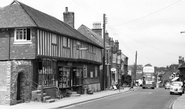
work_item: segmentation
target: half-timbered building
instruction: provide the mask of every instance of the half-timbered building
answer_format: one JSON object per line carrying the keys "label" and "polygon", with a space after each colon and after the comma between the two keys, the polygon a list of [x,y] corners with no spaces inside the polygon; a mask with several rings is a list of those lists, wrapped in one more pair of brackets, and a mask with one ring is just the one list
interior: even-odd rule
{"label": "half-timbered building", "polygon": [[[93,91],[99,91],[100,87],[99,76],[100,76],[99,67],[102,62],[102,46],[88,38],[67,24],[51,16],[33,8],[15,0],[9,5],[0,9],[0,77],[0,104],[7,104],[11,105],[16,104],[19,102],[23,102],[30,101],[33,97],[33,91],[38,89],[42,90],[41,92],[42,98],[45,93],[54,98],[57,97],[58,88],[59,89],[62,97],[67,96],[67,91],[75,91],[80,94],[84,94],[84,87],[90,84]],[[95,82],[91,84],[86,81],[88,80],[95,81]]]}

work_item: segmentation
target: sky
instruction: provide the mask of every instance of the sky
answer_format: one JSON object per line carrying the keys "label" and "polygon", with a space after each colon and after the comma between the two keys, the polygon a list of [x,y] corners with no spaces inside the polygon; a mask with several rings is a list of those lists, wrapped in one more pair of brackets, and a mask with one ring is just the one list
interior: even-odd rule
{"label": "sky", "polygon": [[[17,0],[31,7],[55,17],[63,22],[63,12],[65,12],[65,7],[68,7],[68,11],[75,13],[75,30],[81,25],[85,25],[91,29],[93,28],[93,23],[99,22],[103,24],[103,14],[106,14],[106,30],[109,34],[114,40],[118,40],[120,45],[119,47],[123,53],[129,58],[128,63],[130,65],[134,64],[135,60],[136,52],[137,50],[137,64],[145,65],[149,63],[154,66],[160,67],[164,67],[168,66],[172,64],[178,64],[179,56],[185,57],[185,33],[180,33],[181,31],[185,31],[185,0]],[[0,7],[6,6],[12,3],[14,0],[0,0]]]}

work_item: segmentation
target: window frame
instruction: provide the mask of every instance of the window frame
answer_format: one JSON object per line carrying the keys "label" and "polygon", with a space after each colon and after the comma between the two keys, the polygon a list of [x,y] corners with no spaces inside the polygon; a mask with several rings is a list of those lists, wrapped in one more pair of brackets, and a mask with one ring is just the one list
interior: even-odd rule
{"label": "window frame", "polygon": [[[31,44],[32,42],[32,30],[29,28],[16,28],[14,30],[14,44]],[[21,31],[22,29],[22,36],[18,36],[20,38],[17,38],[18,31],[19,29]],[[29,41],[28,38],[28,29],[29,29]],[[25,36],[25,40],[23,37]],[[26,30],[26,33],[25,32],[24,30]],[[26,36],[24,35],[26,34]]]}

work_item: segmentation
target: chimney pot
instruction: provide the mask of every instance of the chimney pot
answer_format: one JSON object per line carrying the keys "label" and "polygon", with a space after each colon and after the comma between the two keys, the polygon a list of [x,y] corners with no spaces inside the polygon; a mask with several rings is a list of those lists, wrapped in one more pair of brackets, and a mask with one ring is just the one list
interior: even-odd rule
{"label": "chimney pot", "polygon": [[67,13],[68,11],[68,7],[65,7],[66,11]]}

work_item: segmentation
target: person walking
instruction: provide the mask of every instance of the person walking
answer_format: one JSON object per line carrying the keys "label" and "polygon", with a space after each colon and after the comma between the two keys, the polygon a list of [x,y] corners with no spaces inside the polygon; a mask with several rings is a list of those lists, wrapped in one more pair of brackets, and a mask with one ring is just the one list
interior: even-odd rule
{"label": "person walking", "polygon": [[134,91],[134,82],[132,81],[130,85],[130,89],[128,89]]}

